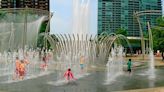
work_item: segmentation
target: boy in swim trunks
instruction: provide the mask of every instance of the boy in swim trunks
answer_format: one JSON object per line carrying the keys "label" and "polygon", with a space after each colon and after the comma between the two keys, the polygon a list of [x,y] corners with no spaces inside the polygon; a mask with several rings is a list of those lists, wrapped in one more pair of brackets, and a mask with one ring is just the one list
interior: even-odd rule
{"label": "boy in swim trunks", "polygon": [[81,72],[83,72],[84,66],[84,60],[85,60],[84,56],[81,56],[80,59],[80,64]]}

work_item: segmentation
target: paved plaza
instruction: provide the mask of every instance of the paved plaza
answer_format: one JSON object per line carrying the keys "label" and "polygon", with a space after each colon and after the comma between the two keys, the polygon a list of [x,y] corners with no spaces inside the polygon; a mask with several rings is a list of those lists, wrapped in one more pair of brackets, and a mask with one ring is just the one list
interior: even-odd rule
{"label": "paved plaza", "polygon": [[[2,83],[0,84],[0,88],[1,92],[111,92],[115,91],[122,92],[163,92],[164,90],[163,85],[164,87],[164,82],[163,84],[164,78],[164,71],[163,73],[164,68],[162,67],[157,67],[155,70],[156,78],[151,80],[149,79],[147,73],[147,68],[145,67],[147,66],[138,68],[141,65],[135,66],[130,76],[125,70],[123,74],[118,77],[109,84],[105,85],[106,74],[105,69],[103,66],[100,66],[96,68],[90,68],[89,71],[89,75],[86,76],[76,80],[76,81],[71,83],[60,85],[59,86],[55,85],[55,81],[57,81],[56,76],[57,73],[61,71],[57,70],[59,71],[53,71],[53,73],[36,78],[26,80],[17,82],[9,83]],[[164,64],[160,59],[160,57],[156,57],[156,66],[160,65],[160,66]],[[137,59],[140,60],[137,62],[141,62],[142,60]]]}

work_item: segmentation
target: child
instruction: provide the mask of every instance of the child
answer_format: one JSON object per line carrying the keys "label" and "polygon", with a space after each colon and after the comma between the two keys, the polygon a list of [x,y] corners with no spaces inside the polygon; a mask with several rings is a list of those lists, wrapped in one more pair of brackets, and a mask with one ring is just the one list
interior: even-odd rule
{"label": "child", "polygon": [[27,58],[25,57],[24,56],[24,60],[23,60],[25,64],[29,64],[29,62]]}
{"label": "child", "polygon": [[84,56],[81,56],[80,59],[80,64],[81,72],[84,68],[84,60],[85,60]]}
{"label": "child", "polygon": [[19,78],[23,80],[25,75],[25,67],[26,65],[24,61],[22,60],[21,59],[21,63],[19,67]]}
{"label": "child", "polygon": [[42,63],[40,67],[44,70],[46,70],[48,65],[47,64],[47,60],[48,62],[47,57],[46,55],[45,55],[42,60],[43,60],[43,65]]}
{"label": "child", "polygon": [[131,72],[131,67],[132,65],[131,60],[130,58],[127,64],[128,65],[127,70],[130,74]]}
{"label": "child", "polygon": [[73,73],[72,74],[70,67],[64,74],[64,76],[68,82],[74,79],[75,80]]}
{"label": "child", "polygon": [[13,78],[15,81],[16,77],[17,79],[19,75],[19,68],[21,63],[18,57],[16,57],[15,64],[15,74]]}

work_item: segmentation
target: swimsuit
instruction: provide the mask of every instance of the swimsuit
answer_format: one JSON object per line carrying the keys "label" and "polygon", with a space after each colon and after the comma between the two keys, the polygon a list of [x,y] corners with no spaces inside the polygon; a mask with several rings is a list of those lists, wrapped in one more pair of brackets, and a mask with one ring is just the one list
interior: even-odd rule
{"label": "swimsuit", "polygon": [[81,69],[85,68],[84,67],[84,64],[80,64]]}

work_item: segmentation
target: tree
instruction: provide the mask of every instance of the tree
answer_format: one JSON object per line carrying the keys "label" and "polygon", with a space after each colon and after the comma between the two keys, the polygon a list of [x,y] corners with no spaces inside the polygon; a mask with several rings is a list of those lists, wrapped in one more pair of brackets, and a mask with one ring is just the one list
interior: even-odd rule
{"label": "tree", "polygon": [[164,51],[164,29],[160,29],[159,27],[155,27],[152,29],[153,39],[153,44],[154,50],[159,50]]}
{"label": "tree", "polygon": [[[125,35],[123,36],[127,37],[127,30],[123,28],[118,28],[120,29],[117,29],[115,33],[118,34]],[[126,47],[129,47],[126,41],[122,39],[118,39],[116,42],[117,44],[121,44]]]}
{"label": "tree", "polygon": [[127,36],[127,30],[123,28],[118,28],[120,29],[117,29],[115,33],[117,34],[121,34],[125,36]]}
{"label": "tree", "polygon": [[159,17],[155,20],[157,21],[157,25],[161,27],[164,27],[164,17]]}
{"label": "tree", "polygon": [[43,22],[41,25],[40,29],[40,33],[46,32],[45,31],[47,26],[47,22]]}
{"label": "tree", "polygon": [[164,17],[161,17],[157,18],[156,22],[157,20],[157,26],[152,28],[153,42],[153,46],[154,50],[162,50],[160,51],[164,52]]}

